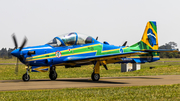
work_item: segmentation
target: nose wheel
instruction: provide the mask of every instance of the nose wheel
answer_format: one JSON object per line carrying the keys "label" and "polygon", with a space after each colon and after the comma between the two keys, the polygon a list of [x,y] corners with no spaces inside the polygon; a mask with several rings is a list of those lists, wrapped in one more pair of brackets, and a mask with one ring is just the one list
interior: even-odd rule
{"label": "nose wheel", "polygon": [[26,73],[22,76],[23,81],[29,81],[30,80],[30,76]]}
{"label": "nose wheel", "polygon": [[30,70],[29,67],[29,65],[27,69],[26,67],[26,73],[22,76],[22,80],[25,81],[25,82],[30,80],[30,77],[28,71]]}

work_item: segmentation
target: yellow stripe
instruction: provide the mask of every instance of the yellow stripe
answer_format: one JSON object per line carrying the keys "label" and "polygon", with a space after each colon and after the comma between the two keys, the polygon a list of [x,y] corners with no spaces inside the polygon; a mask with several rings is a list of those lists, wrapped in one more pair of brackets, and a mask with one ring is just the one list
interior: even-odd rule
{"label": "yellow stripe", "polygon": [[[32,58],[40,57],[43,56],[55,54],[55,52],[51,53],[45,54],[42,55],[34,56]],[[28,59],[31,57],[27,58]]]}
{"label": "yellow stripe", "polygon": [[50,57],[40,58],[28,60],[26,61],[32,61],[36,60],[47,59],[56,57],[57,56],[52,56]]}
{"label": "yellow stripe", "polygon": [[124,47],[126,48],[122,48],[123,50],[129,47]]}
{"label": "yellow stripe", "polygon": [[[130,58],[147,58],[151,56],[130,56],[132,57],[127,57]],[[159,56],[153,56],[153,58],[159,58]]]}
{"label": "yellow stripe", "polygon": [[[55,54],[55,52],[51,53],[45,54],[44,55],[40,55],[32,57],[32,58],[36,58],[38,59],[34,59],[28,60],[29,59],[31,58],[27,58],[27,60],[28,61],[32,61],[36,60],[47,59],[57,57],[55,56],[48,57],[38,58],[38,57],[49,55]],[[61,57],[66,56],[75,55],[88,53],[97,52],[97,50],[93,50],[95,51],[89,51],[85,52],[75,53],[63,55],[61,55]],[[89,47],[101,45],[102,44],[96,44],[94,45],[86,46],[78,48],[70,49],[73,50],[81,49]],[[114,50],[109,50],[101,51],[103,54],[103,52],[107,52],[119,50],[120,49],[112,49]],[[65,52],[70,50],[63,50],[65,51],[61,51],[61,52]]]}
{"label": "yellow stripe", "polygon": [[[74,55],[87,53],[97,52],[97,50],[93,50],[95,51],[90,51],[86,52],[76,53],[64,55],[61,55],[61,57],[65,56]],[[57,57],[55,56],[51,56],[51,57],[40,58],[29,60],[26,61],[32,61],[36,60],[47,59]]]}
{"label": "yellow stripe", "polygon": [[120,49],[112,49],[114,50],[110,50],[102,51],[103,52],[107,52],[119,50]]}
{"label": "yellow stripe", "polygon": [[[78,48],[71,49],[71,50],[75,50],[84,48],[89,47],[101,45],[102,44],[94,44],[96,45],[91,45]],[[55,52],[51,53],[45,54],[42,55],[34,56],[32,58],[40,57],[43,56],[55,54]],[[65,52],[70,50],[63,50],[65,51],[59,51],[61,52]],[[28,57],[27,59],[29,59]]]}
{"label": "yellow stripe", "polygon": [[49,68],[49,66],[42,66],[34,69],[34,70],[41,72],[47,72],[47,70],[42,70],[45,69]]}

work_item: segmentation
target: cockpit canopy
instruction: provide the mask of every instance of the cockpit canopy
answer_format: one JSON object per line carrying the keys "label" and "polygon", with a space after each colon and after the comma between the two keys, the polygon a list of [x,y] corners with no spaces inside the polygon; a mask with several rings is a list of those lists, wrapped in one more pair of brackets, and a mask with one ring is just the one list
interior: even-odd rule
{"label": "cockpit canopy", "polygon": [[77,45],[86,44],[90,43],[94,43],[95,39],[90,36],[89,36],[82,34],[78,34],[75,32],[71,32],[73,33],[70,33],[58,36],[54,38],[54,39],[47,43],[48,44],[54,47],[66,46]]}

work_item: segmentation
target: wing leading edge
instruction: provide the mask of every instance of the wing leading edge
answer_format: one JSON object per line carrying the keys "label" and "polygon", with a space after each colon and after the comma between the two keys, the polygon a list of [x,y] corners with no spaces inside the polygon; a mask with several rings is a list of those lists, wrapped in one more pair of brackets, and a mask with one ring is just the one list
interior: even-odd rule
{"label": "wing leading edge", "polygon": [[[68,58],[64,59],[64,62],[68,62],[72,63],[72,62],[76,64],[84,62],[100,61],[105,61],[112,60],[108,62],[110,63],[114,63],[119,61],[123,61],[120,59],[123,57],[127,57],[137,55],[147,54],[147,52],[135,51],[137,52],[131,52],[123,53],[111,54],[105,55],[91,56],[84,57],[78,56],[74,56],[66,57]],[[117,61],[112,61],[113,59]],[[118,59],[120,60],[117,60]]]}

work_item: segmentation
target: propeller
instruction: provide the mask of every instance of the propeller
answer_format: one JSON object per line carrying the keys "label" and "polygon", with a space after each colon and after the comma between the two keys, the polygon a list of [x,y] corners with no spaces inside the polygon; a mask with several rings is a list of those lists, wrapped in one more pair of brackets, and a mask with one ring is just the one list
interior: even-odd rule
{"label": "propeller", "polygon": [[17,49],[18,45],[17,43],[15,34],[13,32],[12,36],[15,46],[14,50],[15,49]]}
{"label": "propeller", "polygon": [[[24,56],[19,54],[21,53],[20,52],[24,46],[25,46],[27,42],[27,38],[25,37],[22,44],[19,48],[19,52],[17,51],[16,51],[13,53],[17,55],[17,54],[21,57],[18,58],[17,56],[17,60],[15,70],[15,74],[18,75],[18,59],[22,59],[25,60]],[[13,42],[14,40],[14,45],[15,45],[14,49],[17,49],[18,47],[17,40],[15,34],[13,32],[12,36]]]}
{"label": "propeller", "polygon": [[23,42],[21,46],[20,45],[20,50],[18,51],[21,51],[24,46],[25,46],[27,42],[27,38],[25,37]]}
{"label": "propeller", "polygon": [[127,42],[126,40],[125,43],[121,46],[126,46]]}

